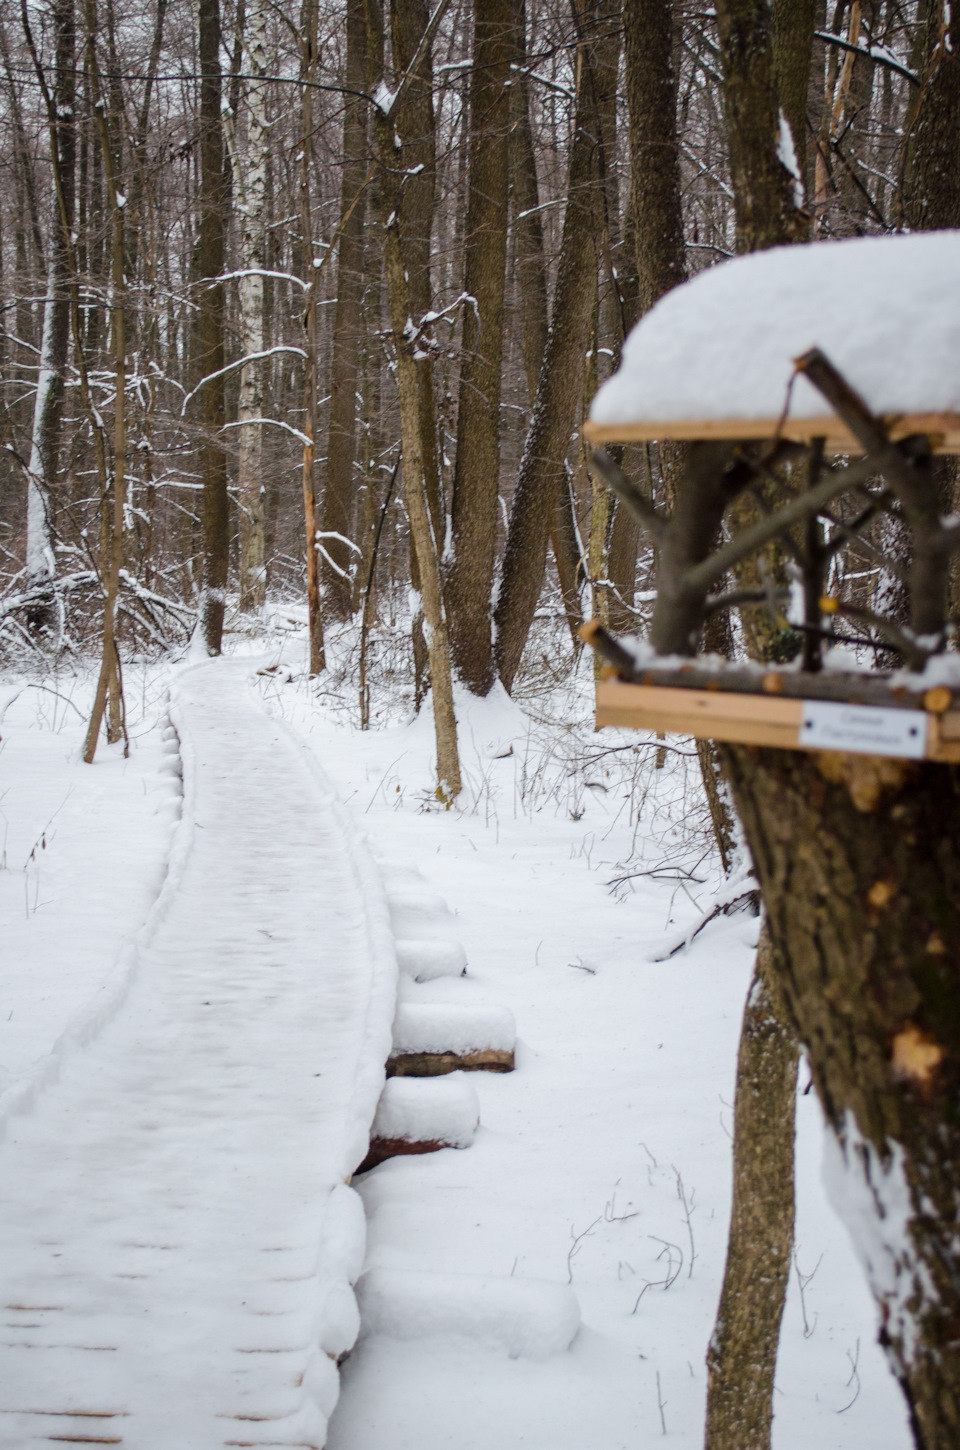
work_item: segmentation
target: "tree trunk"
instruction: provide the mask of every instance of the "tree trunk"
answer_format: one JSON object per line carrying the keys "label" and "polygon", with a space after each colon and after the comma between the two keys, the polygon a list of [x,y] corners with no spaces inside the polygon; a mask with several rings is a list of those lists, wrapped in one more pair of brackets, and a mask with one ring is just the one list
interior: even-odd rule
{"label": "tree trunk", "polygon": [[764,924],[743,1018],[738,1060],[733,1134],[740,1161],[734,1175],[732,1212],[722,1293],[715,1328],[707,1356],[709,1381],[706,1446],[736,1450],[768,1450],[773,1413],[771,1363],[775,1358],[793,1241],[794,1197],[794,1108],[798,1055],[794,1033],[784,1025],[776,997],[770,936]]}
{"label": "tree trunk", "polygon": [[203,586],[199,611],[199,625],[204,648],[210,656],[220,654],[225,606],[229,550],[227,472],[221,433],[225,420],[224,368],[224,289],[219,279],[224,270],[227,185],[221,117],[221,77],[219,53],[221,34],[219,0],[198,0],[198,50],[201,75],[200,90],[200,218],[196,260],[199,277],[196,366],[199,377],[205,379],[200,388],[201,418],[201,473],[203,486],[204,554]]}
{"label": "tree trunk", "polygon": [[[903,210],[910,226],[916,229],[960,228],[960,179],[956,157],[960,154],[960,4],[949,11],[949,24],[944,28],[940,5],[930,2],[922,37],[923,73],[925,79],[906,144],[904,163]],[[960,472],[956,456],[942,455],[933,460],[944,513],[952,513],[956,507],[960,484]],[[960,561],[954,555],[949,609],[952,615],[960,611]]]}
{"label": "tree trunk", "polygon": [[809,173],[808,157],[810,129],[807,118],[807,110],[817,5],[817,0],[773,0],[773,41],[774,61],[780,109],[789,126],[800,177],[804,186]]}
{"label": "tree trunk", "polygon": [[637,266],[637,317],[647,311],[663,295],[685,279],[686,271],[677,126],[677,86],[674,61],[674,12],[669,0],[624,0],[623,12],[632,189],[632,224]]}
{"label": "tree trunk", "polygon": [[526,19],[525,0],[513,0],[513,67],[510,94],[511,120],[509,159],[516,245],[517,284],[522,326],[524,368],[530,402],[534,402],[548,335],[548,311],[547,278],[539,197],[539,186],[530,118],[529,78],[526,72]]}
{"label": "tree trunk", "polygon": [[960,6],[954,5],[948,9],[946,22],[940,3],[930,3],[926,22],[924,80],[907,145],[903,194],[905,215],[909,225],[917,230],[960,226],[960,170],[957,160],[960,143]]}
{"label": "tree trunk", "polygon": [[641,533],[639,522],[631,512],[618,501],[616,505],[608,549],[607,572],[611,587],[609,591],[608,608],[609,627],[616,634],[636,631],[637,620],[634,611],[637,562]]}
{"label": "tree trunk", "polygon": [[[400,157],[404,175],[400,195],[399,226],[410,301],[410,316],[416,326],[432,306],[431,252],[436,194],[436,126],[433,102],[433,74],[432,43],[419,51],[433,7],[424,0],[392,0],[391,13],[394,70],[397,76],[408,76],[395,108],[396,131],[400,141]],[[434,528],[441,538],[444,520],[437,436],[432,357],[427,354],[415,360],[421,399],[421,442],[425,484]]]}
{"label": "tree trunk", "polygon": [[[53,209],[49,260],[27,480],[26,584],[31,587],[55,577],[54,535],[55,494],[58,466],[64,377],[69,343],[69,240],[65,229],[72,226],[74,213],[75,139],[74,114],[75,88],[75,25],[73,0],[56,0],[53,10],[56,57],[56,78],[53,96],[55,120],[50,139],[61,192],[60,204]],[[49,631],[56,620],[53,606],[38,609],[30,619],[31,626]]]}
{"label": "tree trunk", "polygon": [[242,216],[241,276],[239,285],[241,343],[244,359],[240,371],[238,419],[240,425],[237,482],[240,520],[240,609],[246,613],[261,610],[266,600],[265,536],[265,495],[262,456],[264,377],[264,293],[266,176],[268,139],[265,85],[261,79],[267,70],[265,50],[267,13],[263,0],[250,0],[246,15],[245,49],[250,77],[246,92],[246,132],[243,167],[233,178]]}
{"label": "tree trunk", "polygon": [[[431,245],[436,197],[436,146],[433,89],[432,43],[419,49],[431,13],[426,0],[391,0],[393,61],[396,74],[407,76],[407,82],[393,110],[404,182],[399,193],[400,243],[409,298],[409,316],[416,326],[432,307]],[[420,449],[424,484],[434,538],[441,541],[445,535],[445,514],[438,444],[432,356],[428,347],[420,347],[415,361],[420,409]],[[412,621],[416,709],[420,708],[428,688],[429,651],[424,630],[423,607],[417,610]],[[413,595],[422,600],[423,582],[416,541],[411,530],[410,553],[410,576]],[[424,341],[429,343],[429,328]]]}
{"label": "tree trunk", "polygon": [[881,1338],[909,1403],[917,1444],[924,1450],[953,1450],[960,1440],[960,1360],[956,1348],[960,1309],[960,1273],[955,1232],[960,1206],[960,1136],[955,1105],[960,1083],[960,801],[960,771],[952,766],[827,753],[814,754],[722,745],[720,750],[759,876],[776,957],[773,974],[804,1047],[837,1145],[829,1186],[868,1272],[881,1317]]}
{"label": "tree trunk", "polygon": [[583,388],[583,363],[593,323],[595,288],[584,281],[597,276],[604,219],[604,158],[599,119],[604,96],[616,82],[615,69],[608,64],[611,50],[616,54],[616,42],[609,39],[613,0],[601,0],[595,8],[577,7],[576,16],[580,38],[576,110],[559,266],[552,315],[530,430],[521,464],[512,508],[495,615],[497,667],[506,689],[511,689],[535,611],[543,576],[547,542],[557,498],[564,479],[565,462]]}
{"label": "tree trunk", "polygon": [[[526,16],[524,0],[514,0],[509,163],[515,234],[517,285],[521,316],[524,368],[529,406],[533,409],[548,336],[547,272],[539,197],[539,186],[530,117],[530,92],[526,58]],[[579,594],[580,556],[570,483],[565,472],[551,521],[549,537],[573,644],[579,650],[581,643],[577,631],[582,619]]]}
{"label": "tree trunk", "polygon": [[[708,1359],[707,1450],[769,1450],[776,1360],[793,1241],[794,1201],[793,1163],[797,1048],[772,982],[771,956],[764,936],[761,941],[743,1023],[738,1069],[733,1158],[733,1210],[723,1288]],[[718,9],[738,248],[742,253],[805,238],[808,232],[804,203],[805,115],[814,16],[809,2],[776,5],[781,28],[774,37],[767,0],[721,0]],[[723,796],[715,744],[703,742],[698,752],[721,853],[729,855],[732,832],[722,821]],[[776,659],[783,646],[780,629],[763,610],[741,613],[749,653],[753,659]],[[757,515],[757,504],[743,491],[730,511],[743,526]],[[783,545],[775,544],[765,559],[775,577],[784,569]],[[750,585],[741,567],[737,584]],[[782,110],[778,82],[785,86]]]}
{"label": "tree trunk", "polygon": [[[628,284],[621,287],[624,298],[624,333],[658,300],[687,277],[677,123],[676,32],[672,5],[666,0],[625,0],[623,7],[626,91],[628,104],[628,139],[631,168],[630,212],[626,234]],[[615,629],[632,628],[633,581],[639,537],[636,521],[626,509],[618,506],[614,520],[608,571],[621,599],[612,601],[611,624]],[[669,494],[674,471],[682,465],[682,456],[661,445],[662,470]],[[649,459],[644,458],[640,472],[647,475],[645,492],[650,492]]]}
{"label": "tree trunk", "polygon": [[[352,552],[343,540],[352,538],[359,479],[356,443],[357,421],[357,395],[363,289],[365,207],[361,196],[365,185],[367,133],[365,103],[358,94],[345,96],[343,127],[343,158],[341,170],[341,212],[335,316],[332,345],[329,426],[323,519],[324,539],[323,586],[328,616],[342,621],[350,616],[353,604],[351,582]],[[364,91],[367,38],[364,0],[348,0],[346,15],[346,50],[345,85],[356,93]]]}
{"label": "tree trunk", "polygon": [[307,285],[303,320],[305,357],[303,377],[303,429],[305,437],[302,459],[302,490],[305,539],[308,624],[308,666],[310,675],[318,675],[325,666],[325,659],[318,559],[315,459],[315,442],[318,424],[317,409],[318,348],[317,343],[317,290],[320,261],[314,254],[311,173],[313,130],[313,83],[318,60],[318,0],[305,0],[302,69],[301,136],[299,187],[300,193],[301,246]]}
{"label": "tree trunk", "polygon": [[123,203],[118,191],[118,182],[95,51],[97,28],[95,0],[85,0],[87,59],[99,129],[104,170],[112,215],[112,251],[110,313],[115,379],[112,517],[107,513],[109,501],[104,495],[101,564],[104,609],[101,664],[93,708],[85,739],[83,760],[92,764],[105,709],[109,707],[107,739],[113,744],[125,731],[117,634],[117,615],[120,573],[123,561],[123,542],[126,499],[126,437],[125,232]]}
{"label": "tree trunk", "polygon": [[718,0],[717,17],[723,64],[725,102],[738,251],[749,252],[805,238],[807,221],[802,210],[802,177],[797,164],[792,172],[781,126],[769,0]]}
{"label": "tree trunk", "polygon": [[475,300],[464,307],[457,441],[452,503],[452,556],[446,577],[453,659],[461,679],[474,694],[487,695],[495,680],[490,615],[498,518],[500,407],[508,188],[508,140],[510,117],[511,0],[475,0],[473,66],[471,71],[469,173],[464,291]]}
{"label": "tree trunk", "polygon": [[[427,494],[422,447],[421,389],[413,342],[406,331],[410,310],[409,276],[400,244],[400,188],[401,162],[397,140],[393,99],[373,106],[373,121],[380,161],[380,196],[383,224],[384,267],[396,363],[404,483],[411,533],[419,565],[433,699],[437,752],[437,798],[448,805],[461,789],[449,643],[441,591],[439,551]],[[383,93],[383,28],[379,0],[366,0],[369,50],[368,83],[374,94]]]}

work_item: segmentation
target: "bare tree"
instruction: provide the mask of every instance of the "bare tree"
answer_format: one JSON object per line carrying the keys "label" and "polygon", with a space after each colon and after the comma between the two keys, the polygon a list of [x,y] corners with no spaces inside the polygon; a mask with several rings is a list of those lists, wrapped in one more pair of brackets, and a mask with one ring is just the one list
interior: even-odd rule
{"label": "bare tree", "polygon": [[[367,0],[367,20],[370,55],[368,74],[374,89],[374,127],[380,161],[380,198],[383,223],[384,265],[395,353],[405,495],[420,574],[430,669],[437,750],[437,798],[449,804],[460,792],[461,783],[452,687],[451,660],[440,578],[440,553],[427,496],[422,439],[421,387],[415,357],[417,338],[407,326],[411,312],[408,275],[400,237],[400,160],[395,127],[395,109],[406,79],[416,73],[412,63],[391,93],[383,77],[383,22],[378,0]],[[420,44],[428,45],[433,37],[427,29]],[[434,26],[440,14],[439,10],[434,13]]]}
{"label": "bare tree", "polygon": [[200,68],[200,159],[199,226],[196,253],[197,291],[196,362],[202,431],[201,464],[203,483],[203,589],[198,620],[204,647],[210,655],[219,654],[221,648],[229,558],[229,528],[226,457],[221,433],[225,422],[224,351],[224,305],[225,215],[228,194],[221,115],[222,87],[220,56],[221,30],[219,0],[198,0],[198,48]]}
{"label": "bare tree", "polygon": [[452,502],[452,557],[447,566],[446,584],[454,662],[462,680],[477,695],[487,694],[495,680],[490,621],[498,517],[500,413],[505,266],[507,243],[508,162],[510,107],[510,67],[513,18],[511,0],[475,0],[470,102],[469,185],[466,222],[465,303],[463,329],[456,458]]}
{"label": "bare tree", "polygon": [[266,598],[266,580],[263,466],[264,350],[264,298],[266,177],[268,153],[268,129],[266,99],[266,7],[262,0],[249,0],[245,14],[244,50],[250,79],[244,100],[246,133],[242,156],[236,144],[231,148],[234,157],[233,186],[241,221],[241,275],[239,279],[240,316],[242,355],[238,401],[239,449],[237,480],[240,527],[240,608],[245,611],[261,610]]}
{"label": "bare tree", "polygon": [[606,162],[600,118],[605,97],[616,85],[616,66],[609,63],[617,43],[610,38],[616,14],[605,0],[592,7],[579,6],[575,11],[580,42],[576,109],[560,259],[549,330],[532,419],[515,492],[495,612],[497,667],[504,686],[511,689],[535,610],[543,576],[547,543],[557,498],[563,482],[570,437],[583,391],[583,361],[592,328],[604,217],[604,179]]}
{"label": "bare tree", "polygon": [[358,493],[357,445],[357,396],[364,275],[365,188],[367,179],[367,104],[363,96],[366,70],[367,39],[364,0],[351,0],[347,7],[345,81],[348,93],[344,98],[341,194],[336,307],[332,343],[329,426],[323,517],[324,594],[329,618],[347,619],[352,607],[350,574],[352,562],[349,542],[354,530],[355,499]]}

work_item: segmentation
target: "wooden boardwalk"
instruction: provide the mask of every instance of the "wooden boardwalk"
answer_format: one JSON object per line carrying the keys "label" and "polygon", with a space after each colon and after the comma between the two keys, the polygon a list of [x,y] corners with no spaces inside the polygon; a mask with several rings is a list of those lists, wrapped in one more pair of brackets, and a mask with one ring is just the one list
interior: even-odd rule
{"label": "wooden boardwalk", "polygon": [[362,1156],[389,1049],[394,970],[377,886],[328,789],[299,744],[261,709],[244,681],[250,667],[216,660],[183,672],[173,694],[185,770],[188,853],[182,881],[147,943],[124,1003],[91,1045],[71,1057],[29,1114],[13,1118],[0,1148],[0,1448],[14,1450],[57,1443],[122,1445],[128,1450],[206,1450],[222,1446],[321,1446],[339,1385],[334,1357],[355,1331],[349,1280],[359,1270],[363,1224],[355,1194],[340,1185]]}

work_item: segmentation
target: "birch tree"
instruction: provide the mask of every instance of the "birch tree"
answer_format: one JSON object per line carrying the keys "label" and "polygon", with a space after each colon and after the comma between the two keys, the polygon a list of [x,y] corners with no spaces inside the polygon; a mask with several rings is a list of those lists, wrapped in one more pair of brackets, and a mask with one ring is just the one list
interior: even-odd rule
{"label": "birch tree", "polygon": [[[28,589],[51,581],[56,574],[54,517],[64,378],[69,342],[69,234],[74,218],[75,129],[74,120],[75,82],[75,21],[73,0],[55,0],[52,16],[55,44],[55,71],[51,133],[52,163],[61,191],[54,203],[29,456],[27,467],[27,521],[25,572]],[[54,625],[55,611],[50,602],[35,610],[30,623],[48,630]]]}
{"label": "birch tree", "polygon": [[237,481],[240,528],[240,609],[249,612],[261,609],[266,600],[266,580],[263,464],[262,455],[264,392],[264,291],[266,178],[268,147],[265,74],[267,9],[264,0],[247,0],[244,42],[248,79],[244,100],[246,131],[242,162],[234,167],[233,181],[241,223],[241,274],[239,281],[241,346],[244,359],[240,371],[238,414],[239,442]]}

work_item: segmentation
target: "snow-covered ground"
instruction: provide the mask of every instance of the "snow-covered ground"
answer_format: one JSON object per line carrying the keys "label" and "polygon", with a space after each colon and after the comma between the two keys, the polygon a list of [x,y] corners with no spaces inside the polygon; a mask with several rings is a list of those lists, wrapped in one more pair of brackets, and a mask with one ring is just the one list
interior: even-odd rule
{"label": "snow-covered ground", "polygon": [[[557,1450],[614,1450],[667,1440],[691,1450],[702,1442],[705,1354],[722,1276],[729,1197],[729,1130],[738,1029],[758,923],[743,914],[718,919],[675,956],[666,956],[708,909],[718,880],[698,801],[695,759],[678,739],[657,771],[655,742],[589,727],[590,672],[520,706],[503,697],[459,707],[466,797],[448,813],[432,799],[432,721],[383,713],[361,734],[351,684],[304,678],[302,640],[292,634],[272,645],[240,643],[230,671],[275,722],[312,751],[377,862],[404,937],[403,909],[420,910],[427,936],[457,937],[467,950],[467,976],[401,981],[404,1002],[507,1009],[517,1021],[516,1072],[469,1074],[481,1113],[470,1147],[390,1160],[353,1181],[367,1209],[367,1260],[357,1291],[365,1318],[359,1343],[341,1366],[342,1392],[329,1429],[329,1450],[467,1450],[497,1444]],[[90,682],[72,677],[0,683],[0,824],[6,832],[0,949],[0,1059],[9,1143],[0,1149],[0,1175],[21,1163],[42,1176],[47,1159],[82,1184],[85,1159],[55,1135],[72,1133],[69,1091],[90,1092],[82,1071],[136,1004],[129,962],[180,838],[180,771],[164,695],[177,666],[128,671],[133,741],[131,759],[103,747],[92,770],[77,761]],[[820,1186],[821,1126],[813,1093],[799,1099],[797,1265],[784,1318],[773,1441],[778,1450],[903,1450],[910,1442],[901,1401],[875,1343],[875,1316],[856,1262]],[[318,1033],[312,984],[292,972],[288,1010],[250,1038],[281,1083],[293,1074],[287,1036],[295,1019]],[[323,953],[333,892],[320,869],[273,905],[303,953],[304,930]],[[90,1217],[68,1200],[56,1207],[56,1237],[91,1243]],[[196,1069],[191,1038],[169,1030],[164,1081]],[[267,891],[295,866],[266,843],[256,873]],[[267,1402],[284,1370],[277,1356],[260,1355],[250,1370]],[[254,981],[263,964],[237,930],[235,977]],[[217,1429],[218,1438],[164,1439],[165,1450],[264,1439]],[[249,807],[239,793],[219,824],[241,842]],[[30,1226],[19,1185],[3,1217],[22,1239]],[[198,1262],[180,1292],[203,1296],[210,1266]],[[234,1163],[253,1177],[263,1168],[260,1143]],[[258,1204],[284,1197],[280,1179],[260,1185]],[[193,1352],[219,1365],[223,1345],[198,1343]],[[275,794],[276,781],[253,774],[248,787]],[[140,1444],[117,1418],[114,1443]],[[35,1244],[21,1265],[29,1280],[39,1262]],[[50,1239],[50,1219],[37,1219],[36,1240]],[[18,1407],[7,1376],[3,1408]],[[106,1257],[87,1259],[106,1276]]]}

